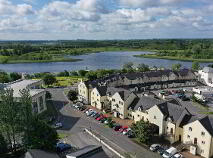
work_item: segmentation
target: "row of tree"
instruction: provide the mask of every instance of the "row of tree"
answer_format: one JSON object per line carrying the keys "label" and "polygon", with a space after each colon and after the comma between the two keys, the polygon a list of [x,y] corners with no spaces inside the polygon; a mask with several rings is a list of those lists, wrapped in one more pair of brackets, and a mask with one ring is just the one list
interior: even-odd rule
{"label": "row of tree", "polygon": [[19,143],[22,148],[21,149],[25,151],[33,148],[54,151],[58,138],[57,132],[44,122],[38,118],[40,117],[32,113],[32,99],[29,93],[29,90],[24,89],[20,91],[21,98],[18,103],[13,96],[13,90],[11,89],[1,90],[0,95],[1,100],[0,105],[0,152],[4,153],[9,152],[16,153],[18,145]]}
{"label": "row of tree", "polygon": [[21,79],[22,75],[21,77],[21,74],[15,72],[9,73],[3,72],[5,71],[0,71],[0,83],[6,83],[11,82],[16,80]]}

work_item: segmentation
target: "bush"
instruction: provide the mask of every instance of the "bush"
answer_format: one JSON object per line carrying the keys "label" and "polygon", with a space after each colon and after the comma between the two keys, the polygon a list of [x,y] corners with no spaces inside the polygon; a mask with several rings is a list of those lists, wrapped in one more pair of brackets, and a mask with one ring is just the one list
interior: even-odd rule
{"label": "bush", "polygon": [[71,90],[69,91],[67,96],[70,101],[76,101],[78,99],[77,95],[78,95],[76,91]]}

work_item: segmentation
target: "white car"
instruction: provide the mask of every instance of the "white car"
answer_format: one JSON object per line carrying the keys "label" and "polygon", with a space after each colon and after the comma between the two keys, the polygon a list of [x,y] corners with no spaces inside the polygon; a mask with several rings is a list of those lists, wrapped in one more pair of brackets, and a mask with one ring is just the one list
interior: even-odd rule
{"label": "white car", "polygon": [[166,150],[162,156],[165,158],[169,158],[176,154],[177,153],[177,149],[173,147],[170,147],[170,148]]}
{"label": "white car", "polygon": [[170,158],[184,158],[182,157],[184,156],[179,153],[178,153],[174,155]]}
{"label": "white car", "polygon": [[124,135],[126,135],[130,130],[131,132],[131,128],[129,128],[125,129],[122,133]]}
{"label": "white car", "polygon": [[54,128],[57,129],[64,127],[62,126],[64,125],[60,122],[59,122],[55,124]]}
{"label": "white car", "polygon": [[93,109],[90,109],[85,112],[87,114],[93,111]]}
{"label": "white car", "polygon": [[159,146],[160,147],[162,146],[159,144],[153,144],[150,146],[150,150],[154,152],[158,150]]}

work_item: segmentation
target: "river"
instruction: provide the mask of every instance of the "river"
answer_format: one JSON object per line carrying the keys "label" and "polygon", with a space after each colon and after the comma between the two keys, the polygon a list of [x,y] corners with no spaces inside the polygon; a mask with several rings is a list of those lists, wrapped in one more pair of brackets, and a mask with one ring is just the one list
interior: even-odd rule
{"label": "river", "polygon": [[[87,69],[91,70],[100,69],[118,69],[122,68],[123,64],[129,62],[133,62],[135,66],[136,66],[141,63],[148,64],[146,65],[160,67],[171,68],[172,64],[178,63],[182,64],[182,66],[186,68],[190,68],[192,64],[192,62],[188,62],[171,60],[160,59],[140,58],[135,57],[132,55],[138,55],[143,54],[149,52],[100,52],[102,53],[97,53],[89,54],[78,56],[68,56],[72,58],[83,59],[82,61],[74,62],[63,62],[41,63],[33,63],[11,64],[0,64],[0,70],[3,70],[9,72],[23,72],[27,73],[44,72],[60,72],[66,70],[70,71],[73,70]],[[210,63],[201,63],[200,66],[205,66],[209,64]]]}

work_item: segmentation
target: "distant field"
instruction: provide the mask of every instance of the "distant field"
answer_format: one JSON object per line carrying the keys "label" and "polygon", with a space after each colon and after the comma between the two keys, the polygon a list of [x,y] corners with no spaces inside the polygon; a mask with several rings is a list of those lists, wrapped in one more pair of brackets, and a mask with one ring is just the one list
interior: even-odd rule
{"label": "distant field", "polygon": [[178,57],[168,56],[159,56],[154,54],[150,54],[142,55],[144,54],[140,55],[135,55],[135,57],[148,58],[163,59],[172,60],[187,61],[193,61],[191,62],[195,61],[200,62],[204,62],[208,63],[209,61],[209,63],[213,62],[213,59],[199,59],[185,58]]}

